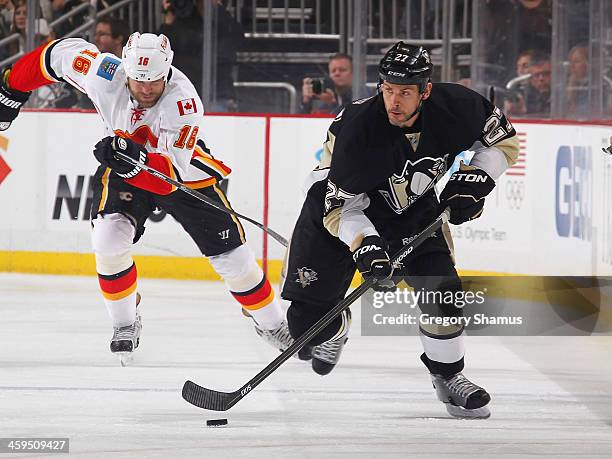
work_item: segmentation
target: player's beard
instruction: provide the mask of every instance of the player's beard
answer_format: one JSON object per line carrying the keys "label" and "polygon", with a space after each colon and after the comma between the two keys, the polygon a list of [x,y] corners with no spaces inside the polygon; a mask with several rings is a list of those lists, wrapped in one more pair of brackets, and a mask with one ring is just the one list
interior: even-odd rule
{"label": "player's beard", "polygon": [[[412,111],[408,113],[402,113],[402,116],[392,115],[392,109],[387,110],[388,119],[390,124],[397,127],[404,128],[412,126],[416,121],[420,113],[422,105],[423,99],[421,96],[416,108]],[[407,126],[408,121],[413,121]]]}
{"label": "player's beard", "polygon": [[390,123],[394,126],[403,128],[406,127],[406,123],[411,120],[415,120],[418,115],[418,112],[404,113],[400,116],[393,115],[390,110],[388,113],[388,119]]}
{"label": "player's beard", "polygon": [[161,92],[159,94],[155,95],[152,94],[152,97],[147,97],[145,98],[139,95],[134,91],[130,87],[128,83],[125,84],[131,96],[138,104],[139,108],[147,109],[155,106],[161,97],[165,89],[165,85]]}

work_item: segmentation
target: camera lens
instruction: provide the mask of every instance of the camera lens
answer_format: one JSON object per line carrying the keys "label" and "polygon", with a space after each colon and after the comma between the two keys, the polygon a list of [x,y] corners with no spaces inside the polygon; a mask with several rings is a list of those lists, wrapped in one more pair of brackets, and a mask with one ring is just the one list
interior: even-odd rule
{"label": "camera lens", "polygon": [[323,89],[323,80],[321,79],[312,79],[312,83],[313,93],[316,94],[321,94]]}

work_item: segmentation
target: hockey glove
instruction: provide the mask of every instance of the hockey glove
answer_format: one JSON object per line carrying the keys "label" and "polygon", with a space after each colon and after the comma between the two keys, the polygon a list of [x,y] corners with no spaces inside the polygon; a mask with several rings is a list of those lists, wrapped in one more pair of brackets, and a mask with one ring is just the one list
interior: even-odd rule
{"label": "hockey glove", "polygon": [[23,92],[8,88],[8,77],[10,73],[10,68],[6,68],[2,70],[0,80],[0,132],[8,129],[12,122],[18,115],[21,108],[28,100],[32,92]]}
{"label": "hockey glove", "polygon": [[353,253],[353,258],[360,273],[365,277],[372,276],[379,280],[388,278],[392,275],[393,271],[389,256],[386,249],[387,245],[382,237],[373,235],[364,238],[360,246]]}
{"label": "hockey glove", "polygon": [[495,182],[485,171],[467,166],[461,162],[459,170],[452,174],[447,184],[440,195],[440,203],[439,212],[443,211],[446,207],[450,207],[451,213],[449,221],[453,224],[458,225],[477,218],[481,215],[484,207],[485,197],[492,191],[495,186]]}
{"label": "hockey glove", "polygon": [[97,143],[94,149],[94,155],[99,162],[104,166],[111,168],[116,174],[123,178],[128,179],[132,178],[138,174],[142,169],[129,163],[115,156],[115,152],[120,152],[130,157],[136,161],[146,164],[147,160],[147,152],[145,148],[130,139],[114,136],[116,137],[106,137]]}

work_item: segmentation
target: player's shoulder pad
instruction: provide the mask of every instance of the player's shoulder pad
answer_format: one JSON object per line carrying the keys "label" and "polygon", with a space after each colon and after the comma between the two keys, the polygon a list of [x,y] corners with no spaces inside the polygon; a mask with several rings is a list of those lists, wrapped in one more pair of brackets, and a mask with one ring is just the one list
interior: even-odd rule
{"label": "player's shoulder pad", "polygon": [[370,126],[373,118],[376,114],[378,110],[376,96],[357,100],[346,106],[336,117],[329,130],[336,135],[344,126],[348,126],[348,130],[352,131],[357,134]]}
{"label": "player's shoulder pad", "polygon": [[126,76],[120,58],[111,53],[100,53],[95,60],[93,71],[96,78],[96,82],[106,86],[110,89],[114,89],[118,85],[122,85],[126,83]]}
{"label": "player's shoulder pad", "polygon": [[121,59],[113,54],[101,52],[94,44],[80,38],[62,38],[51,43],[47,52],[51,52],[68,53],[68,56],[74,56],[73,65],[73,69],[77,58],[80,59],[80,72],[85,74],[89,77],[90,75],[95,77],[92,81],[109,84],[117,82],[124,83],[125,79],[121,65]]}
{"label": "player's shoulder pad", "polygon": [[162,111],[166,115],[168,120],[174,120],[178,124],[192,124],[194,119],[200,120],[204,113],[203,104],[195,88],[188,78],[179,70],[172,66],[168,80],[165,94],[160,102]]}
{"label": "player's shoulder pad", "polygon": [[455,83],[445,83],[441,82],[432,84],[432,90],[430,98],[434,101],[443,102],[448,106],[458,105],[462,102],[467,103],[481,102],[486,99],[481,95],[475,91],[462,85]]}

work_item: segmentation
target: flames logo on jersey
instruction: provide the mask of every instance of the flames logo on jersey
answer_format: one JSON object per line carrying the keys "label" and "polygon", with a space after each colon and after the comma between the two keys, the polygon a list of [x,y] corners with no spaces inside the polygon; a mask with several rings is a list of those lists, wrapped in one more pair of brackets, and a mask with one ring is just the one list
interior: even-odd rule
{"label": "flames logo on jersey", "polygon": [[118,129],[114,131],[115,134],[121,137],[130,139],[146,148],[148,143],[152,148],[157,148],[158,144],[158,137],[154,135],[152,131],[148,125],[140,126],[132,133]]}
{"label": "flames logo on jersey", "polygon": [[447,168],[446,164],[448,155],[440,158],[425,157],[413,162],[407,159],[401,174],[393,174],[388,180],[388,189],[378,191],[385,199],[387,203],[395,213],[400,214],[414,203],[418,199],[432,188],[435,184],[446,172]]}

